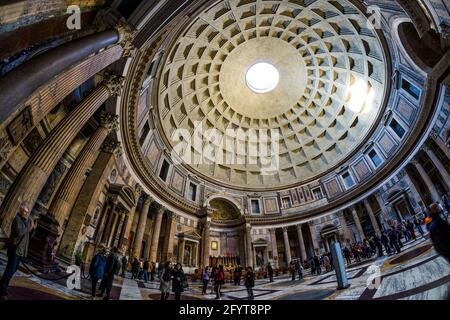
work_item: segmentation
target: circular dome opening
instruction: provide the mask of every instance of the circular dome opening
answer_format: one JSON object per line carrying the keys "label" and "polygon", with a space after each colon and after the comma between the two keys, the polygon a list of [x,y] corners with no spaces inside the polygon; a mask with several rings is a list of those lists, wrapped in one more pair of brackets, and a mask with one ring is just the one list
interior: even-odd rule
{"label": "circular dome opening", "polygon": [[253,91],[257,93],[267,93],[273,90],[278,85],[280,77],[277,69],[270,63],[261,62],[253,65],[249,68],[246,74],[246,82],[249,88]]}

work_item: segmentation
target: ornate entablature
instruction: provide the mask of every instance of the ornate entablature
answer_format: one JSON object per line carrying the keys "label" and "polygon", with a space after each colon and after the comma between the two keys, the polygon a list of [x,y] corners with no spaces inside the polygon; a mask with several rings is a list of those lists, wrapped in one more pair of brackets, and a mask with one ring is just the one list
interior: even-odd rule
{"label": "ornate entablature", "polygon": [[[192,166],[177,163],[169,156],[172,146],[168,141],[167,136],[174,127],[170,125],[171,118],[177,123],[184,123],[190,119],[184,88],[190,87],[183,85],[181,91],[177,90],[177,83],[183,84],[184,78],[188,79],[191,53],[196,51],[185,43],[181,43],[187,34],[180,35],[182,30],[191,30],[183,25],[171,30],[164,41],[150,51],[141,50],[132,61],[129,72],[137,76],[128,80],[126,86],[131,88],[123,114],[134,123],[137,101],[143,101],[147,103],[150,127],[154,128],[142,147],[138,141],[142,132],[135,132],[127,121],[121,121],[121,133],[126,133],[127,155],[132,155],[134,170],[145,185],[159,195],[162,200],[185,212],[197,214],[207,198],[215,194],[225,194],[236,199],[242,206],[242,213],[256,223],[269,223],[273,221],[293,221],[297,217],[308,217],[337,207],[347,199],[351,199],[374,187],[390,174],[395,164],[399,163],[414,147],[414,142],[429,123],[428,116],[423,117],[430,112],[430,106],[423,107],[427,96],[436,93],[424,90],[426,79],[409,72],[409,67],[401,65],[399,55],[402,51],[394,49],[400,44],[385,39],[382,33],[389,34],[389,25],[383,20],[384,30],[371,33],[376,39],[385,66],[382,96],[376,117],[368,126],[367,134],[350,142],[355,146],[340,162],[315,177],[300,179],[295,183],[288,182],[285,186],[273,184],[259,184],[267,190],[262,191],[253,185],[244,184],[240,187],[213,176],[209,176],[200,170],[192,170]],[[186,113],[184,117],[178,118],[174,117],[175,109]],[[165,179],[159,178],[163,167],[169,167]],[[394,67],[397,71],[394,82],[389,81]],[[209,19],[207,25],[201,33],[207,35],[207,29],[213,22]],[[193,26],[198,19],[194,16],[189,23],[189,28]],[[191,110],[204,110],[200,100],[197,107]],[[419,123],[421,127],[416,131],[410,130]],[[253,212],[252,205],[260,207],[258,212]],[[167,94],[169,104],[164,106]],[[194,97],[197,86],[191,91]],[[351,6],[354,2],[343,1]],[[164,114],[169,116],[166,124]],[[236,47],[240,46],[239,42],[233,43]],[[358,34],[364,39],[369,36]],[[390,161],[397,157],[399,162]],[[177,70],[181,70],[176,80]],[[148,83],[143,90],[143,82]],[[367,61],[374,59],[369,55]],[[339,34],[335,37],[346,37]],[[195,79],[196,73],[191,75]],[[184,103],[184,109],[180,106]],[[217,110],[217,106],[211,110]]]}

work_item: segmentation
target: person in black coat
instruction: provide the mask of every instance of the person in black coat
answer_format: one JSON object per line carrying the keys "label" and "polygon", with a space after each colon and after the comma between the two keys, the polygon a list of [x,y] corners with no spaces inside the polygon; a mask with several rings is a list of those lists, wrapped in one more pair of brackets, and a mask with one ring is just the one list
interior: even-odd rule
{"label": "person in black coat", "polygon": [[381,239],[380,239],[386,251],[387,255],[391,255],[391,248],[389,244],[389,239],[386,233],[387,232],[383,232]]}
{"label": "person in black coat", "polygon": [[139,262],[137,258],[135,257],[133,260],[131,270],[132,275],[132,279],[137,279],[139,270]]}
{"label": "person in black coat", "polygon": [[185,284],[187,283],[186,281],[186,277],[182,268],[182,265],[179,263],[177,263],[174,268],[172,272],[172,291],[174,292],[175,296],[175,300],[181,300],[181,294],[184,290]]}
{"label": "person in black coat", "polygon": [[120,266],[118,256],[117,258],[117,254],[118,250],[117,247],[114,247],[111,252],[106,261],[105,271],[104,276],[104,287],[103,287],[101,295],[103,295],[103,291],[106,290],[106,296],[102,299],[106,300],[110,300],[110,294],[113,284],[115,273],[119,266]]}
{"label": "person in black coat", "polygon": [[450,264],[450,228],[449,224],[440,217],[439,212],[439,208],[437,204],[433,204],[430,208],[429,212],[429,216],[425,220],[427,229],[429,230],[431,240],[437,253],[441,254]]}
{"label": "person in black coat", "polygon": [[378,257],[380,257],[384,256],[383,252],[382,245],[380,238],[376,235],[373,237],[373,241],[377,249],[378,253]]}
{"label": "person in black coat", "polygon": [[250,267],[247,267],[247,271],[245,277],[245,287],[247,288],[248,296],[248,300],[254,300],[253,287],[255,286],[254,275],[253,270],[252,272],[252,267],[248,266]]}
{"label": "person in black coat", "polygon": [[267,268],[267,270],[270,282],[274,282],[273,278],[274,272],[274,271],[270,263],[268,263]]}
{"label": "person in black coat", "polygon": [[399,233],[393,228],[392,227],[389,233],[389,239],[391,244],[395,249],[397,254],[398,254],[402,251],[401,250],[399,243]]}

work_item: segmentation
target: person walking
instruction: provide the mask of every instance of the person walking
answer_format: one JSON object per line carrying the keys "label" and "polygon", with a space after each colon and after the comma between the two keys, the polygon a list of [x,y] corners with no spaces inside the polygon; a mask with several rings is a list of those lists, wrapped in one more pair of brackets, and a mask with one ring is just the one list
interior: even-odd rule
{"label": "person walking", "polygon": [[247,270],[245,277],[245,286],[247,290],[248,294],[248,300],[254,300],[253,287],[255,286],[254,275],[253,271],[251,266],[249,266],[248,265]]}
{"label": "person walking", "polygon": [[406,227],[410,235],[412,240],[416,241],[417,238],[416,237],[414,229],[414,224],[409,220],[407,223]]}
{"label": "person walking", "polygon": [[203,284],[202,291],[202,295],[206,295],[207,291],[207,289],[209,282],[210,275],[209,274],[209,267],[207,266],[205,266],[204,270],[202,272],[202,280]]}
{"label": "person walking", "polygon": [[270,282],[274,282],[273,275],[274,275],[274,271],[270,263],[270,261],[267,266],[267,270],[269,279]]}
{"label": "person walking", "polygon": [[240,271],[238,266],[236,266],[233,272],[233,278],[235,287],[236,285],[237,287],[240,282]]}
{"label": "person walking", "polygon": [[139,259],[138,276],[138,280],[142,280],[143,276],[143,272],[144,268],[143,270],[144,263],[143,259]]}
{"label": "person walking", "polygon": [[184,272],[180,263],[177,263],[174,268],[172,272],[172,291],[174,292],[175,296],[175,300],[181,300],[181,295],[185,288],[187,284],[187,281],[186,276]]}
{"label": "person walking", "polygon": [[426,237],[424,235],[424,231],[422,227],[422,221],[418,218],[414,220],[414,224],[416,228],[420,234],[422,238]]}
{"label": "person walking", "polygon": [[221,299],[221,290],[222,286],[224,283],[225,276],[224,274],[224,270],[222,265],[219,265],[219,267],[215,276],[215,286],[216,298],[214,299]]}
{"label": "person walking", "polygon": [[122,271],[121,275],[123,279],[124,277],[125,279],[125,275],[127,270],[128,264],[128,260],[126,256],[123,256],[121,260],[122,268],[121,267]]}
{"label": "person walking", "polygon": [[102,299],[105,300],[109,300],[110,298],[110,294],[113,286],[114,278],[115,275],[118,270],[120,270],[120,263],[117,254],[118,250],[117,247],[113,247],[112,252],[111,252],[106,260],[105,270],[104,277],[104,286],[102,290],[101,296],[103,296],[103,293],[105,289],[106,291],[106,296]]}
{"label": "person walking", "polygon": [[106,263],[106,254],[107,252],[105,247],[101,246],[99,251],[94,257],[91,262],[89,269],[89,273],[91,280],[91,295],[93,300],[95,299],[96,295],[97,288],[97,284],[100,279],[103,279],[105,271]]}
{"label": "person walking", "polygon": [[145,282],[146,283],[148,282],[149,268],[149,262],[146,258],[145,261],[143,263],[143,269],[142,271],[143,275],[143,279]]}
{"label": "person walking", "polygon": [[168,300],[169,296],[170,296],[170,292],[172,277],[172,271],[171,262],[167,261],[163,267],[163,269],[160,278],[160,282],[161,300]]}
{"label": "person walking", "polygon": [[21,204],[19,208],[19,212],[12,222],[10,237],[8,238],[7,249],[7,264],[1,279],[0,282],[0,300],[7,300],[7,292],[10,281],[16,272],[22,259],[27,257],[30,238],[31,238],[30,233],[37,228],[37,221],[30,218],[30,212],[28,206],[25,204]]}
{"label": "person walking", "polygon": [[327,272],[331,271],[331,263],[329,258],[327,254],[324,254],[323,259],[323,263],[325,270],[325,272]]}

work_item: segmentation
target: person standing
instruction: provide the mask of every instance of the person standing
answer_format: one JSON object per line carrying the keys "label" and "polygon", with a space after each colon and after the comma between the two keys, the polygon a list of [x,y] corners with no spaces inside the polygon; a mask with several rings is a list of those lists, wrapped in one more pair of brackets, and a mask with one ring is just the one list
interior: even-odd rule
{"label": "person standing", "polygon": [[222,265],[219,265],[217,272],[215,276],[215,284],[216,298],[214,299],[221,299],[221,290],[223,283],[224,285],[224,280],[225,276],[224,275],[224,270]]}
{"label": "person standing", "polygon": [[429,213],[429,217],[425,218],[426,225],[429,232],[431,240],[436,251],[436,252],[442,256],[450,263],[450,226],[445,220],[440,217],[440,213],[439,208],[436,204],[432,204],[430,208]]}
{"label": "person standing", "polygon": [[248,294],[248,300],[254,300],[253,287],[255,286],[254,275],[253,270],[252,272],[252,267],[248,266],[250,267],[247,267],[247,270],[245,278],[245,286],[247,290]]}
{"label": "person standing", "polygon": [[160,277],[160,282],[161,300],[168,300],[168,299],[170,295],[171,282],[172,278],[172,271],[171,262],[167,261],[164,266]]}
{"label": "person standing", "polygon": [[151,277],[151,281],[154,281],[155,280],[156,266],[155,262],[152,261],[151,264],[151,272],[150,270]]}
{"label": "person standing", "polygon": [[302,266],[300,259],[298,259],[295,264],[295,268],[299,276],[299,280],[302,280],[303,279]]}
{"label": "person standing", "polygon": [[124,279],[125,277],[125,275],[127,270],[128,264],[128,260],[126,256],[123,256],[121,260],[122,266],[122,271],[121,275]]}
{"label": "person standing", "polygon": [[414,222],[414,224],[420,234],[421,234],[422,238],[426,237],[424,235],[424,231],[422,227],[422,221],[419,219],[415,219]]}
{"label": "person standing", "polygon": [[104,277],[104,287],[103,287],[101,295],[103,295],[103,291],[106,290],[106,296],[102,299],[105,300],[109,300],[110,298],[110,293],[112,289],[114,280],[114,277],[117,271],[119,270],[120,264],[117,254],[118,250],[117,247],[113,247],[112,251],[108,257],[106,261]]}
{"label": "person standing", "polygon": [[132,279],[137,279],[139,270],[139,262],[136,257],[133,260],[131,269],[132,275]]}
{"label": "person standing", "polygon": [[267,266],[267,270],[269,279],[270,282],[274,282],[273,275],[274,275],[274,271],[270,263],[270,261]]}
{"label": "person standing", "polygon": [[179,263],[177,263],[174,268],[172,274],[172,291],[174,292],[175,296],[175,300],[181,300],[181,295],[185,288],[187,284],[186,277],[182,268],[182,265]]}
{"label": "person standing", "polygon": [[314,257],[314,265],[317,275],[321,275],[322,270],[321,269],[321,265],[319,257],[317,255],[315,256]]}
{"label": "person standing", "polygon": [[373,238],[373,240],[378,252],[378,257],[380,257],[384,256],[383,251],[382,244],[380,239],[376,234]]}
{"label": "person standing", "polygon": [[343,253],[347,263],[347,265],[350,265],[351,264],[350,251],[346,245],[343,250]]}
{"label": "person standing", "polygon": [[381,241],[385,249],[386,253],[388,256],[391,255],[391,248],[389,243],[389,239],[386,233],[387,232],[383,232],[381,237]]}
{"label": "person standing", "polygon": [[209,267],[207,266],[205,266],[204,270],[202,272],[202,280],[203,284],[202,291],[202,295],[205,295],[207,293],[207,289],[209,281]]}
{"label": "person standing", "polygon": [[291,274],[291,280],[294,281],[295,281],[295,271],[296,273],[294,261],[291,261],[289,265],[289,269]]}
{"label": "person standing", "polygon": [[391,244],[395,249],[397,254],[398,254],[402,251],[401,250],[399,243],[399,236],[397,231],[393,228],[391,228],[391,230],[389,233],[389,239]]}
{"label": "person standing", "polygon": [[8,259],[6,267],[0,282],[0,300],[7,300],[7,292],[10,281],[16,272],[22,259],[27,257],[30,238],[30,232],[36,229],[37,225],[37,221],[30,218],[30,211],[26,204],[21,204],[19,208],[19,212],[12,222],[10,236],[7,245],[7,255]]}
{"label": "person standing", "polygon": [[237,286],[240,281],[240,274],[238,266],[236,266],[233,272],[234,285]]}
{"label": "person standing", "polygon": [[94,257],[91,262],[89,269],[89,273],[91,280],[91,287],[92,285],[91,291],[92,299],[94,299],[96,295],[97,285],[98,281],[104,277],[105,268],[106,264],[106,247],[102,246],[99,251]]}
{"label": "person standing", "polygon": [[145,281],[146,284],[148,282],[149,268],[149,263],[147,259],[145,259],[145,261],[143,263],[143,268],[142,272],[143,276],[143,280]]}

